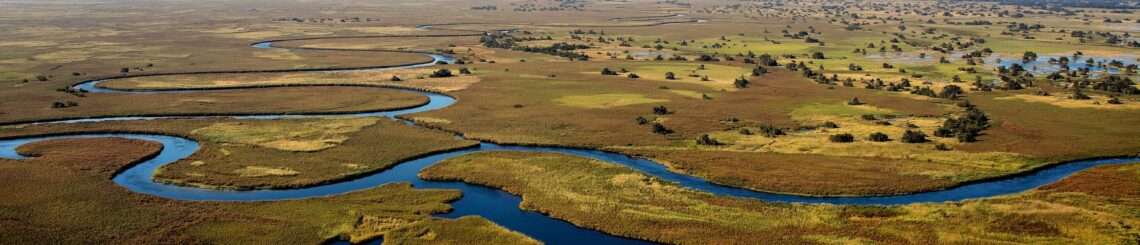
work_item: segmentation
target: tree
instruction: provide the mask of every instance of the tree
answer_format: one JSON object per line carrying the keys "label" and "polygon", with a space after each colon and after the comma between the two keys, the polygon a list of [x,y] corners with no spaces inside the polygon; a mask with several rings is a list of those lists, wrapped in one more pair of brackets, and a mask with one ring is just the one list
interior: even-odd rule
{"label": "tree", "polygon": [[666,72],[665,75],[665,79],[670,80],[676,80],[675,74],[672,72]]}
{"label": "tree", "polygon": [[852,105],[853,106],[858,105],[862,105],[865,103],[861,101],[860,102],[859,98],[855,97],[853,98],[847,102],[848,105]]}
{"label": "tree", "polygon": [[890,141],[890,140],[889,136],[883,133],[879,132],[874,132],[876,133],[873,133],[868,136],[868,140],[875,142],[883,142]]}
{"label": "tree", "polygon": [[817,52],[813,52],[811,56],[813,60],[814,59],[826,59],[825,55],[821,52],[815,51]]}
{"label": "tree", "polygon": [[928,141],[925,134],[919,131],[916,131],[909,130],[905,131],[901,138],[901,141],[905,143],[924,143]]}
{"label": "tree", "polygon": [[1022,61],[1024,62],[1022,63],[1028,63],[1037,60],[1038,56],[1035,52],[1030,51],[1026,51],[1023,55]]}
{"label": "tree", "polygon": [[653,108],[653,113],[659,115],[665,115],[670,113],[670,112],[665,106],[661,105],[662,106],[657,106]]}
{"label": "tree", "polygon": [[637,79],[641,77],[635,73],[629,73],[627,76],[627,77],[633,79]]}
{"label": "tree", "polygon": [[839,143],[846,143],[853,142],[855,138],[852,134],[846,133],[842,133],[844,134],[838,134],[829,136],[829,140],[832,142]]}
{"label": "tree", "polygon": [[761,54],[757,59],[757,63],[763,66],[779,66],[779,65],[776,59],[774,59],[771,55],[767,54]]}
{"label": "tree", "polygon": [[956,85],[948,85],[943,87],[941,91],[938,93],[938,97],[942,98],[951,99],[956,99],[966,92],[960,87]]}
{"label": "tree", "polygon": [[938,137],[955,137],[961,142],[966,143],[976,141],[976,137],[980,135],[982,131],[990,127],[988,116],[983,112],[975,107],[967,107],[965,114],[956,118],[948,118],[939,129],[935,130],[934,135]]}

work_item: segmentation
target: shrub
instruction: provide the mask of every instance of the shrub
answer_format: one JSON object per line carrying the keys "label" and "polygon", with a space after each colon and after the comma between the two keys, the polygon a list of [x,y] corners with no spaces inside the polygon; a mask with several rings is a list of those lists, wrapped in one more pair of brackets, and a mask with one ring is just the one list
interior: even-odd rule
{"label": "shrub", "polygon": [[734,81],[734,86],[737,88],[747,88],[750,83],[750,81],[742,77],[738,78]]}
{"label": "shrub", "polygon": [[676,80],[676,77],[674,73],[672,72],[666,72],[665,75],[665,79],[670,80]]}
{"label": "shrub", "polygon": [[934,131],[934,136],[946,138],[955,136],[952,130],[946,128],[940,127]]}
{"label": "shrub", "polygon": [[941,91],[938,93],[938,97],[942,98],[951,99],[956,99],[965,93],[961,87],[954,85],[948,85],[944,87],[943,87]]}
{"label": "shrub", "polygon": [[78,103],[73,101],[67,101],[65,102],[57,101],[52,103],[52,108],[66,108],[78,106]]}
{"label": "shrub", "polygon": [[855,138],[854,137],[853,135],[846,133],[842,134],[831,135],[828,139],[832,142],[841,143],[846,143],[853,142]]}
{"label": "shrub", "polygon": [[948,145],[942,144],[940,143],[935,146],[936,151],[937,150],[942,151],[948,151],[952,150]]}
{"label": "shrub", "polygon": [[601,72],[602,75],[618,75],[618,73],[608,68],[603,68]]}
{"label": "shrub", "polygon": [[706,145],[713,146],[722,145],[722,143],[721,143],[716,140],[712,138],[707,134],[703,134],[695,140],[698,145]]}
{"label": "shrub", "polygon": [[883,133],[879,132],[874,132],[876,133],[873,133],[868,136],[868,140],[875,142],[883,142],[890,141],[890,140],[889,136]]}
{"label": "shrub", "polygon": [[753,133],[750,129],[746,128],[741,128],[739,131],[740,134],[743,135],[753,135]]}
{"label": "shrub", "polygon": [[905,143],[924,143],[928,141],[925,134],[919,131],[916,131],[909,130],[905,131],[901,138],[901,141]]}
{"label": "shrub", "polygon": [[1080,89],[1076,89],[1075,91],[1074,89],[1074,93],[1071,97],[1070,95],[1070,99],[1077,100],[1087,100],[1091,99],[1091,97],[1083,93]]}
{"label": "shrub", "polygon": [[670,112],[666,107],[662,105],[663,106],[658,106],[653,108],[653,113],[659,115],[665,115],[670,113]]}
{"label": "shrub", "polygon": [[428,77],[436,78],[445,77],[449,77],[453,76],[452,72],[448,69],[440,69],[435,71]]}
{"label": "shrub", "polygon": [[759,76],[767,73],[768,72],[767,69],[762,66],[758,66],[752,70],[752,76]]}
{"label": "shrub", "polygon": [[769,125],[762,125],[758,128],[762,134],[767,137],[775,137],[783,135],[785,135],[785,133],[783,129]]}
{"label": "shrub", "polygon": [[652,132],[656,134],[660,134],[664,135],[669,134],[673,132],[672,130],[659,123],[654,123],[652,126]]}

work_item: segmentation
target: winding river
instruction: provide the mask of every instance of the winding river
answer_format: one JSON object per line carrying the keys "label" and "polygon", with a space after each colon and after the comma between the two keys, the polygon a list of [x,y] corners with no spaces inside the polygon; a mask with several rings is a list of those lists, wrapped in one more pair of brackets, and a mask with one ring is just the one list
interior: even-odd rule
{"label": "winding river", "polygon": [[[434,216],[448,218],[455,218],[468,215],[479,215],[505,227],[549,244],[646,244],[651,242],[614,236],[584,228],[534,212],[518,209],[521,198],[497,189],[458,182],[427,181],[418,178],[417,173],[423,169],[444,160],[473,153],[500,151],[557,153],[600,160],[629,167],[648,175],[696,190],[726,196],[750,198],[771,202],[854,205],[894,205],[967,200],[1022,192],[1052,183],[1080,171],[1101,165],[1137,162],[1140,158],[1111,158],[1068,162],[1053,165],[1019,175],[975,182],[943,190],[904,195],[861,197],[816,197],[763,192],[715,184],[701,178],[671,172],[664,165],[648,160],[605,151],[571,148],[506,145],[483,142],[476,147],[434,154],[400,163],[389,169],[356,179],[317,186],[293,189],[236,191],[206,189],[157,183],[153,179],[155,172],[163,166],[183,159],[195,153],[201,147],[195,140],[171,135],[135,133],[79,133],[66,135],[34,136],[0,139],[0,158],[25,159],[15,151],[20,145],[47,140],[77,138],[117,137],[150,141],[161,143],[164,147],[158,155],[123,170],[112,178],[115,183],[134,192],[178,200],[199,201],[272,201],[332,196],[370,188],[389,183],[408,182],[421,189],[453,189],[462,191],[463,196],[452,204],[454,211]],[[324,114],[286,115],[150,116],[106,117],[34,122],[38,124],[89,123],[108,121],[146,120],[183,118],[230,117],[242,119],[259,120],[337,116],[345,114]],[[397,116],[445,108],[457,102],[455,98],[444,94],[407,89],[399,89],[404,92],[420,94],[429,98],[429,103],[417,107],[386,111],[361,112],[347,115],[363,117],[385,117],[415,125]],[[79,83],[73,87],[93,93],[182,93],[202,90],[118,90],[97,86],[102,80],[92,80]],[[431,57],[433,61],[390,67],[377,67],[310,70],[325,71],[414,68],[454,62],[451,57],[441,54],[423,53]],[[251,44],[256,48],[275,48],[273,40]],[[211,90],[229,90],[250,88],[220,88]]]}

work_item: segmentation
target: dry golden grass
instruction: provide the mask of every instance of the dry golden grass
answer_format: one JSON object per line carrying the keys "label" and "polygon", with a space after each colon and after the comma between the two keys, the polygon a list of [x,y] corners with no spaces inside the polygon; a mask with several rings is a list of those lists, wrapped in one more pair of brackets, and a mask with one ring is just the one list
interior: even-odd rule
{"label": "dry golden grass", "polygon": [[402,244],[515,244],[533,245],[542,243],[520,233],[508,230],[488,220],[475,216],[466,216],[455,220],[435,219],[412,223],[405,226],[396,227],[384,235],[385,243]]}
{"label": "dry golden grass", "polygon": [[[292,84],[365,84],[407,86],[424,88],[442,91],[454,91],[464,89],[480,81],[479,76],[469,75],[460,75],[451,77],[433,78],[429,76],[435,69],[402,69],[398,70],[337,72],[306,73],[248,74],[187,75],[177,75],[153,77],[144,77],[113,80],[105,82],[99,85],[112,88],[206,88]],[[399,77],[404,81],[391,81],[393,76]],[[455,67],[451,67],[453,73],[458,73]]]}
{"label": "dry golden grass", "polygon": [[1000,100],[1018,100],[1033,103],[1043,103],[1063,108],[1086,109],[1117,110],[1131,110],[1140,109],[1140,104],[1135,101],[1127,101],[1123,104],[1107,104],[1109,97],[1098,95],[1088,95],[1093,99],[1085,100],[1074,100],[1067,97],[1071,94],[1066,94],[1043,96],[1024,94],[1013,94],[1013,95],[997,98]]}
{"label": "dry golden grass", "polygon": [[417,155],[469,146],[476,142],[456,139],[449,133],[408,126],[393,120],[370,118],[347,118],[341,119],[272,120],[258,121],[228,121],[212,123],[189,130],[204,146],[202,150],[184,161],[164,166],[155,177],[164,182],[212,188],[285,188],[318,185],[381,170]]}
{"label": "dry golden grass", "polygon": [[669,100],[649,98],[642,94],[598,94],[594,95],[569,95],[554,99],[562,105],[581,108],[600,109],[632,105],[643,104],[667,102]]}
{"label": "dry golden grass", "polygon": [[[0,175],[9,187],[0,196],[8,200],[0,210],[0,243],[10,244],[22,241],[40,240],[69,244],[93,243],[110,244],[145,244],[168,243],[315,244],[339,237],[355,240],[364,240],[383,236],[387,239],[416,241],[421,234],[434,233],[434,241],[458,244],[535,244],[534,240],[502,228],[482,218],[464,217],[458,220],[433,219],[429,214],[449,210],[449,202],[461,196],[460,192],[447,190],[415,190],[408,184],[393,184],[334,197],[276,202],[222,203],[174,201],[130,192],[109,180],[117,170],[140,158],[159,150],[159,144],[119,138],[102,138],[47,141],[21,147],[19,152],[41,156],[25,160],[0,159]],[[354,233],[363,220],[382,220],[386,219],[408,220],[408,224],[384,233]]]}
{"label": "dry golden grass", "polygon": [[365,127],[375,125],[378,119],[374,118],[352,118],[348,119],[330,119],[310,121],[296,124],[289,124],[254,122],[242,122],[218,123],[191,131],[191,133],[213,142],[243,144],[288,151],[314,152],[337,146],[349,139],[349,135],[359,131]]}
{"label": "dry golden grass", "polygon": [[[613,233],[670,243],[687,244],[745,244],[775,242],[783,243],[968,244],[1113,244],[1125,241],[1140,233],[1140,217],[1130,210],[1140,201],[1135,195],[1107,197],[1073,191],[1068,184],[1012,196],[952,203],[906,205],[897,207],[808,205],[787,205],[712,196],[665,183],[623,167],[593,160],[554,154],[532,153],[482,153],[448,160],[425,170],[421,175],[432,179],[456,179],[498,187],[523,196],[522,208],[537,210],[579,225]],[[1097,182],[1104,173],[1132,179],[1140,175],[1135,164],[1125,167],[1105,167],[1094,170],[1095,175],[1080,174],[1071,178],[1080,182]],[[1137,185],[1134,181],[1120,183],[1130,190]]]}
{"label": "dry golden grass", "polygon": [[254,53],[254,57],[267,59],[280,60],[302,60],[303,58],[299,56],[288,50],[282,49],[272,49],[270,50],[260,50]]}
{"label": "dry golden grass", "polygon": [[274,168],[258,166],[247,166],[244,168],[233,171],[237,174],[242,177],[254,177],[277,176],[295,176],[301,173],[288,168]]}

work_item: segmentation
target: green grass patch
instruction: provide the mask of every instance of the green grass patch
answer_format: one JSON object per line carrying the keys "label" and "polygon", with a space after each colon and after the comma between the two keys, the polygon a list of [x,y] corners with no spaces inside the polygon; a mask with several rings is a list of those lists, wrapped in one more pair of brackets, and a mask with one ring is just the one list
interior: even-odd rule
{"label": "green grass patch", "polygon": [[657,99],[649,98],[642,94],[615,93],[613,94],[583,95],[576,95],[566,96],[555,99],[558,103],[566,106],[595,109],[603,109],[615,107],[642,104],[667,102],[669,100],[663,99]]}

